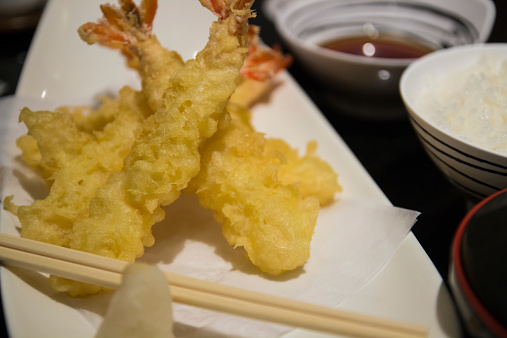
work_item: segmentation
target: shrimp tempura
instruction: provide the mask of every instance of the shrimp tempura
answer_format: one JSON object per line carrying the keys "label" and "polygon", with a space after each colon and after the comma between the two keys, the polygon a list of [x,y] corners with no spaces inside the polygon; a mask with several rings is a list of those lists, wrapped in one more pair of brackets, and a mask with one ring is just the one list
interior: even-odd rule
{"label": "shrimp tempura", "polygon": [[138,8],[132,0],[119,0],[121,6],[119,7],[109,4],[99,6],[105,18],[99,19],[97,23],[88,22],[79,27],[78,32],[81,38],[89,44],[99,43],[108,47],[120,50],[126,57],[128,66],[138,71],[141,77],[142,89],[150,106],[155,112],[163,102],[162,97],[167,88],[169,79],[184,65],[184,61],[176,51],[166,49],[162,47],[157,39],[152,33],[152,26],[158,5],[156,0],[143,0]]}
{"label": "shrimp tempura", "polygon": [[[89,202],[95,193],[95,189],[106,182],[111,173],[122,170],[123,160],[127,154],[134,140],[134,130],[144,119],[149,110],[145,108],[144,97],[126,87],[120,91],[119,99],[105,101],[98,110],[99,115],[114,115],[113,119],[102,128],[88,132],[80,130],[70,114],[47,111],[34,111],[24,108],[20,114],[20,121],[24,122],[28,130],[23,142],[31,140],[35,142],[40,159],[36,164],[44,168],[52,168],[51,174],[48,178],[52,184],[48,196],[44,199],[34,201],[31,205],[16,207],[10,203],[6,203],[11,211],[17,214],[21,224],[21,233],[23,237],[68,247],[72,236],[72,226],[76,219],[87,214]],[[22,148],[24,153],[32,150],[30,143]]]}
{"label": "shrimp tempura", "polygon": [[[151,231],[151,226],[165,216],[160,206],[171,204],[200,169],[200,148],[203,142],[216,132],[218,120],[224,116],[227,101],[234,91],[240,78],[240,72],[247,50],[247,21],[251,14],[250,7],[253,1],[225,1],[210,1],[203,4],[219,15],[219,19],[212,24],[208,43],[195,59],[190,60],[171,77],[166,85],[162,103],[137,132],[136,138],[129,155],[125,158],[123,170],[110,177],[106,184],[96,190],[96,196],[91,200],[88,216],[78,220],[74,225],[70,247],[76,249],[131,262],[144,253],[144,246],[151,246],[154,241]],[[87,289],[65,280],[53,278],[53,287],[72,294],[88,293]],[[141,60],[144,51],[134,47],[130,50]]]}
{"label": "shrimp tempura", "polygon": [[[224,234],[231,245],[244,246],[252,262],[264,271],[275,275],[302,265],[309,258],[309,248],[319,208],[314,196],[318,197],[321,204],[327,203],[341,187],[337,184],[337,176],[329,165],[314,155],[315,149],[310,143],[306,155],[302,157],[283,140],[267,138],[256,132],[250,123],[248,109],[271,84],[274,75],[287,66],[291,59],[282,55],[279,50],[259,47],[258,28],[249,27],[249,52],[239,74],[244,77],[226,106],[233,120],[217,113],[213,118],[223,125],[211,139],[197,148],[202,156],[199,175],[189,183],[188,192],[195,191],[204,207],[214,210],[217,220],[222,224]],[[179,55],[162,47],[151,33],[151,25],[156,7],[156,0],[143,1],[139,9],[126,0],[120,8],[109,5],[101,5],[105,19],[96,24],[86,23],[79,30],[81,37],[89,43],[98,43],[120,49],[127,58],[128,64],[139,72],[142,83],[141,93],[128,89],[122,90],[146,99],[145,115],[162,110],[147,120],[137,135],[136,147],[123,164],[131,171],[117,174],[110,178],[104,188],[98,189],[89,209],[88,204],[95,189],[89,189],[85,203],[71,205],[74,215],[65,222],[65,233],[55,232],[55,238],[64,238],[63,245],[69,246],[73,237],[72,247],[131,261],[153,242],[150,230],[152,224],[163,218],[163,212],[159,207],[175,199],[184,183],[175,182],[173,191],[163,191],[152,175],[163,176],[162,169],[167,158],[153,159],[152,150],[161,151],[164,134],[173,135],[174,144],[184,150],[190,135],[177,131],[192,121],[185,121],[183,115],[165,112],[168,102],[177,96],[179,87],[183,85],[185,64]],[[88,112],[86,108],[66,107],[58,110],[70,116],[73,126],[81,131],[94,132],[112,122],[116,118],[107,108]],[[26,162],[35,167],[40,167],[47,176],[59,168],[52,168],[47,155],[41,156],[32,136],[21,139]],[[96,292],[96,287],[51,277],[52,286],[74,295]],[[169,170],[189,172],[196,162],[186,160]],[[128,177],[135,183],[136,177],[144,179],[136,191],[130,192]],[[45,223],[59,228],[58,217],[43,217]],[[207,2],[211,10],[220,17],[222,11],[216,3]],[[103,185],[112,172],[102,169],[106,175],[95,186]],[[117,102],[127,107],[132,103],[121,95]],[[44,207],[58,206],[59,198],[52,198]],[[111,226],[98,228],[94,224],[103,224],[111,220]],[[171,117],[173,125],[162,122],[166,117]],[[143,188],[145,194],[154,197],[150,200],[142,198]],[[42,208],[34,208],[37,203],[30,207],[40,214]],[[132,163],[143,164],[136,171]],[[37,222],[30,232],[41,228]],[[68,186],[77,192],[83,187]],[[208,134],[204,133],[197,142],[204,140]],[[158,143],[151,142],[152,137],[162,141]],[[237,179],[248,175],[252,180]],[[132,143],[126,139],[125,145],[129,148]],[[192,119],[191,113],[182,112]],[[122,220],[126,225],[117,226]]]}
{"label": "shrimp tempura", "polygon": [[[237,114],[232,112],[242,110],[238,106],[246,107],[269,86],[274,75],[290,63],[290,58],[282,55],[278,49],[263,48],[259,45],[258,28],[249,25],[249,53],[241,69],[242,81],[231,98],[227,107],[234,117],[231,126],[224,128],[200,150],[203,157],[200,174],[192,182],[188,191],[197,190],[200,202],[206,207],[216,211],[218,221],[224,226],[224,233],[232,245],[244,245],[251,259],[261,270],[275,274],[301,266],[309,257],[309,247],[319,208],[317,203],[311,199],[303,201],[298,190],[301,186],[311,186],[314,180],[310,179],[310,183],[302,185],[298,182],[298,178],[308,178],[301,175],[292,175],[289,181],[279,182],[277,178],[279,165],[283,165],[288,173],[301,162],[308,162],[306,157],[299,159],[296,151],[289,147],[282,149],[288,152],[288,161],[279,161],[282,156],[281,146],[275,152],[270,148],[264,150],[264,144],[273,143],[271,139],[266,140],[262,134],[256,133],[247,121],[246,114]],[[215,191],[205,189],[206,184],[220,187],[224,191],[231,189],[229,193],[237,198],[230,198],[229,204],[241,210],[246,199],[251,202],[252,213],[263,219],[265,225],[246,213],[233,219],[223,216],[223,201]],[[249,189],[239,180],[235,181],[227,172],[233,167],[233,161],[237,161],[237,175],[246,174],[258,178],[256,182],[261,188],[262,180],[271,177],[273,184],[255,192]],[[257,246],[240,243],[253,242],[256,235],[270,228],[280,227],[278,233],[285,232],[285,235],[266,236],[263,242],[258,239]],[[329,193],[323,203],[331,199],[337,189],[336,175],[329,166],[313,167],[313,169],[325,169],[332,173],[330,185],[326,187]],[[139,59],[138,70],[143,81],[143,90],[146,94],[152,92],[147,85],[151,78],[147,72],[143,71],[143,58]],[[157,69],[163,66],[164,62],[151,62],[149,69],[154,74],[171,72],[167,69]],[[221,165],[210,161],[212,152],[224,159]],[[255,202],[262,196],[274,196],[266,198],[271,202],[264,205]],[[251,224],[250,234],[240,230],[246,222]],[[269,216],[269,207],[276,205],[279,212]],[[226,184],[220,180],[223,175],[233,180]],[[240,89],[253,87],[260,89],[254,92]],[[131,61],[136,55],[127,55]],[[242,156],[230,156],[240,152]],[[213,167],[214,172],[210,173],[209,167]],[[284,222],[281,218],[291,219]],[[158,55],[167,55],[158,51]],[[310,193],[316,192],[315,187]],[[152,48],[157,44],[151,43]],[[257,166],[250,165],[257,162]],[[163,47],[157,46],[157,50]],[[157,59],[148,58],[152,61]]]}
{"label": "shrimp tempura", "polygon": [[310,245],[320,208],[318,199],[313,196],[302,198],[297,184],[284,185],[278,178],[279,167],[284,160],[281,154],[269,153],[265,147],[266,139],[263,134],[255,132],[236,115],[227,127],[223,128],[207,141],[203,150],[203,160],[200,172],[190,183],[188,192],[195,192],[201,205],[215,212],[215,217],[222,226],[222,231],[230,245],[244,247],[250,260],[261,270],[273,275],[279,275],[285,271],[292,270],[304,264],[310,256]]}

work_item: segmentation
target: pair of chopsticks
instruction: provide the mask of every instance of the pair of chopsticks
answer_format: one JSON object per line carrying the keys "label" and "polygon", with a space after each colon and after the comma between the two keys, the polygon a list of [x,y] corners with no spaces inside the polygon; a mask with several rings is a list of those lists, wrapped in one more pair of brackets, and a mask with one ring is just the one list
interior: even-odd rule
{"label": "pair of chopsticks", "polygon": [[[427,328],[416,325],[344,311],[273,296],[200,280],[172,273],[164,272],[167,277],[173,301],[189,305],[245,317],[335,334],[358,337],[427,337]],[[4,234],[0,234],[0,260],[2,264],[16,266],[113,289],[120,285],[123,271],[129,263],[32,240]]]}

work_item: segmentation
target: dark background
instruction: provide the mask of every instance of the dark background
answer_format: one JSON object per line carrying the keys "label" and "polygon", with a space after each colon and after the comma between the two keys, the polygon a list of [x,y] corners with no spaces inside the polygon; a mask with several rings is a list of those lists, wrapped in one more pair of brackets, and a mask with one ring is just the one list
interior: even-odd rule
{"label": "dark background", "polygon": [[[352,117],[344,113],[328,102],[323,89],[313,79],[295,60],[289,71],[316,104],[392,203],[396,206],[420,211],[421,215],[412,230],[446,282],[447,280],[450,246],[456,228],[471,205],[444,177],[425,154],[406,116],[396,120],[369,121]],[[14,18],[0,15],[0,78],[5,84],[0,84],[0,97],[14,94],[25,56],[32,39],[40,13],[35,12],[26,16]],[[495,0],[498,15],[488,42],[507,42],[507,0]],[[269,45],[282,42],[271,22],[266,19],[261,11],[263,0],[257,0],[255,6],[259,16],[251,22],[262,27],[261,37]],[[0,324],[0,337],[8,337],[2,320]]]}

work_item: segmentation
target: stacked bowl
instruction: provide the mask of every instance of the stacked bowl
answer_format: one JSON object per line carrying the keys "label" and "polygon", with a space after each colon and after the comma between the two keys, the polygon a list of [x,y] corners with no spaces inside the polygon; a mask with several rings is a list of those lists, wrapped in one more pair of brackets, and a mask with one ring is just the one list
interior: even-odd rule
{"label": "stacked bowl", "polygon": [[479,44],[452,48],[435,52],[412,63],[401,77],[400,91],[410,116],[410,120],[427,153],[443,174],[471,200],[476,202],[494,193],[507,187],[507,44]]}

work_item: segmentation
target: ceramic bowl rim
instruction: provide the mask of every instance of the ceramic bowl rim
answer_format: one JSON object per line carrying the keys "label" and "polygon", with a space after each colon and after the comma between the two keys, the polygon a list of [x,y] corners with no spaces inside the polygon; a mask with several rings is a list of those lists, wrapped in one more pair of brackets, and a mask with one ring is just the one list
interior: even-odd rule
{"label": "ceramic bowl rim", "polygon": [[[293,46],[306,51],[321,58],[339,61],[346,61],[350,63],[383,67],[395,67],[404,68],[420,58],[408,58],[404,59],[398,58],[372,58],[350,54],[343,52],[329,50],[309,42],[299,37],[291,31],[285,21],[296,11],[309,5],[309,3],[303,3],[299,6],[294,6],[287,9],[279,14],[275,21],[275,25],[283,39],[284,39]],[[473,26],[477,31],[478,35],[472,44],[480,43],[480,30]],[[431,4],[420,2],[419,5],[431,8],[436,7]]]}
{"label": "ceramic bowl rim", "polygon": [[[447,55],[464,53],[468,51],[473,51],[477,53],[491,49],[505,49],[507,56],[507,43],[477,43],[479,44],[457,46],[446,49],[436,51],[420,58],[409,65],[406,70],[402,73],[399,84],[399,89],[401,97],[406,107],[411,118],[415,119],[431,127],[437,134],[444,135],[447,139],[451,139],[462,146],[468,151],[473,148],[478,152],[485,154],[489,157],[501,162],[507,164],[507,154],[502,153],[471,142],[454,135],[449,132],[444,130],[440,127],[420,114],[414,106],[413,100],[407,96],[407,89],[414,73],[421,67],[437,63],[441,57],[447,57]],[[507,61],[507,57],[504,59]]]}

